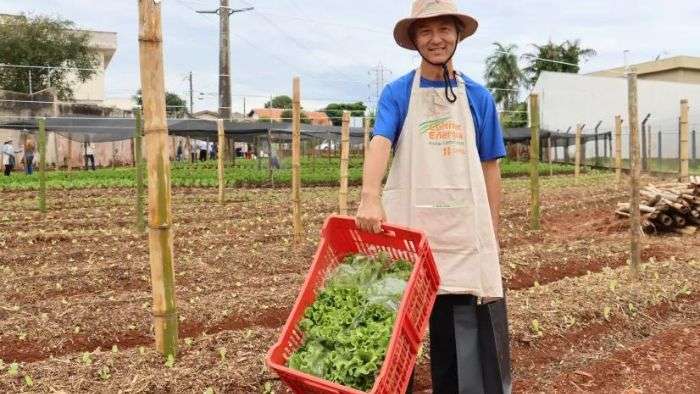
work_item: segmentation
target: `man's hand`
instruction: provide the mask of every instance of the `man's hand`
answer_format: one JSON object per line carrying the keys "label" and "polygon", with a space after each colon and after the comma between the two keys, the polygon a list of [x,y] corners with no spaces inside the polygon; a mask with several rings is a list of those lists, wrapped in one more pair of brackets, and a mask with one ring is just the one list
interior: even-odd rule
{"label": "man's hand", "polygon": [[381,232],[381,224],[386,221],[386,217],[380,196],[382,180],[389,160],[391,148],[391,141],[383,136],[375,136],[370,143],[368,152],[364,163],[363,176],[363,183],[361,195],[361,201],[356,216],[356,223],[358,227],[366,231],[377,233]]}
{"label": "man's hand", "polygon": [[386,216],[381,199],[378,195],[363,195],[356,215],[356,223],[359,228],[365,231],[376,233],[381,233],[381,224],[386,221]]}

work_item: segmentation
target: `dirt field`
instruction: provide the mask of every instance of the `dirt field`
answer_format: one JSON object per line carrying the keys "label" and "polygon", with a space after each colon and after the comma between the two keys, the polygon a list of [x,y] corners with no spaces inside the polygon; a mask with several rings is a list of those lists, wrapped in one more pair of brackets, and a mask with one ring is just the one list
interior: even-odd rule
{"label": "dirt field", "polygon": [[[302,246],[292,247],[289,189],[229,190],[226,206],[217,205],[215,189],[175,189],[174,202],[177,300],[180,318],[180,355],[172,366],[153,351],[147,238],[134,230],[133,191],[127,189],[50,192],[48,214],[44,217],[37,211],[34,192],[4,192],[0,195],[2,232],[0,245],[0,392],[204,392],[229,393],[285,392],[277,379],[264,365],[264,356],[280,331],[311,262],[323,219],[336,208],[338,191],[332,187],[303,189],[306,235]],[[569,392],[684,393],[700,391],[700,308],[698,300],[700,277],[700,237],[645,237],[644,268],[640,281],[630,279],[627,268],[628,228],[611,213],[615,203],[626,199],[625,191],[615,189],[613,176],[587,176],[575,187],[569,177],[554,177],[543,182],[543,231],[529,231],[527,179],[506,180],[501,232],[503,270],[508,290],[515,392]],[[425,357],[418,366],[417,389],[429,391],[429,361]],[[354,213],[359,190],[352,189],[351,208]]]}

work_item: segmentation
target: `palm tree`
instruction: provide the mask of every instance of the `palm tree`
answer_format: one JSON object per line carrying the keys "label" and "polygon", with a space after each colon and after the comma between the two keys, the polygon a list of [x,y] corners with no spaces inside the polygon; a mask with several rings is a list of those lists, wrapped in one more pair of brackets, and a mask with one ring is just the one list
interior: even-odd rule
{"label": "palm tree", "polygon": [[[579,65],[580,61],[596,55],[596,51],[589,48],[581,48],[581,41],[578,39],[574,40],[567,40],[561,44],[556,44],[550,40],[544,45],[530,44],[535,50],[532,52],[523,54],[521,59],[528,62],[528,66],[523,70],[528,77],[527,81],[530,86],[534,85],[542,71],[549,71],[569,73],[578,73],[580,68]],[[570,64],[557,63],[559,62],[569,63]]]}
{"label": "palm tree", "polygon": [[505,109],[511,109],[517,103],[519,87],[524,80],[524,76],[518,65],[518,60],[515,51],[518,47],[514,44],[504,45],[498,42],[492,43],[496,48],[493,53],[486,60],[486,69],[485,74],[486,86],[493,91],[494,100]]}

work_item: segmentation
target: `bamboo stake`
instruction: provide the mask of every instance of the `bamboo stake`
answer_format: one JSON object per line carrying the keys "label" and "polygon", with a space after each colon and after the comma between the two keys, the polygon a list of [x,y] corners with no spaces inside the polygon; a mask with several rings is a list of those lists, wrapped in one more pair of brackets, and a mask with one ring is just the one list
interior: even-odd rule
{"label": "bamboo stake", "polygon": [[539,141],[540,129],[539,108],[538,95],[532,94],[530,97],[530,121],[531,125],[530,152],[530,181],[531,203],[531,215],[530,226],[532,230],[540,230],[540,193],[539,170]]}
{"label": "bamboo stake", "polygon": [[292,192],[293,216],[293,229],[294,239],[296,243],[300,242],[303,234],[301,215],[301,198],[300,194],[301,184],[301,175],[300,154],[301,136],[300,132],[301,126],[300,81],[300,77],[294,77],[293,80],[292,137]]}
{"label": "bamboo stake", "polygon": [[165,105],[162,41],[161,12],[160,2],[149,0],[138,0],[139,8],[139,34],[140,64],[147,158],[149,210],[149,235],[150,257],[156,349],[163,354],[174,357],[177,351],[178,321],[175,298],[175,289],[171,199],[170,166]]}
{"label": "bamboo stake", "polygon": [[46,147],[47,143],[46,128],[46,119],[41,117],[38,121],[39,136],[38,137],[39,163],[39,181],[40,183],[38,197],[38,206],[41,213],[46,213]]}
{"label": "bamboo stake", "polygon": [[687,182],[689,178],[689,139],[688,116],[688,100],[686,99],[681,100],[680,133],[680,165],[679,182]]}
{"label": "bamboo stake", "polygon": [[274,189],[274,180],[272,164],[272,137],[271,130],[269,129],[267,130],[268,150],[268,165],[269,177],[271,184],[271,185]]}
{"label": "bamboo stake", "polygon": [[618,185],[620,185],[622,181],[622,146],[621,148],[622,140],[622,119],[620,115],[615,116],[615,158],[616,180]]}
{"label": "bamboo stake", "polygon": [[135,115],[136,125],[134,133],[134,156],[136,175],[136,213],[137,231],[141,233],[145,232],[144,201],[144,177],[143,154],[142,150],[143,146],[142,140],[143,130],[143,126],[142,113],[140,109],[135,109]]}
{"label": "bamboo stake", "polygon": [[582,149],[581,139],[582,129],[583,128],[581,124],[578,124],[576,129],[575,144],[575,150],[576,148],[575,155],[575,184],[579,183],[577,182],[580,175],[580,171],[582,155],[581,149]]}
{"label": "bamboo stake", "polygon": [[552,139],[550,135],[547,139],[548,149],[548,155],[549,173],[550,177],[553,176],[552,153]]}
{"label": "bamboo stake", "polygon": [[67,172],[71,172],[72,168],[71,160],[72,158],[72,147],[73,143],[72,139],[72,135],[70,132],[68,135],[67,157],[66,163],[67,171]]}
{"label": "bamboo stake", "polygon": [[339,205],[339,211],[341,215],[347,215],[348,211],[347,205],[348,195],[348,172],[349,150],[349,131],[350,111],[343,111],[342,119],[341,140],[340,180]]}
{"label": "bamboo stake", "polygon": [[630,219],[631,243],[631,268],[633,279],[639,279],[641,259],[641,247],[640,243],[641,235],[641,223],[639,205],[640,205],[639,180],[641,171],[639,135],[638,110],[637,77],[636,70],[633,69],[628,75],[628,95],[629,117],[630,139],[631,190]]}
{"label": "bamboo stake", "polygon": [[224,120],[222,119],[216,119],[217,128],[218,140],[217,144],[219,148],[217,154],[217,163],[218,185],[218,200],[220,204],[224,204],[224,188],[225,184],[224,175],[224,162],[225,154],[221,148],[224,148],[225,143]]}

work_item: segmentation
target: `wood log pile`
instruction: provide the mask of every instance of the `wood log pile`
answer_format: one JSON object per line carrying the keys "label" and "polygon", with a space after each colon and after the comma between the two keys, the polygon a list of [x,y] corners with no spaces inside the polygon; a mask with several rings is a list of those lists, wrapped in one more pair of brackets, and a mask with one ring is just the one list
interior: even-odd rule
{"label": "wood log pile", "polygon": [[[672,183],[660,185],[650,184],[640,190],[641,201],[640,205],[641,223],[643,230],[647,233],[673,232],[688,235],[694,235],[700,226],[700,176],[691,176],[689,183]],[[618,217],[630,218],[630,203],[618,203],[615,213]]]}

